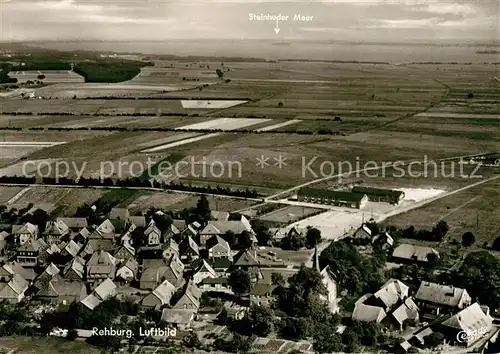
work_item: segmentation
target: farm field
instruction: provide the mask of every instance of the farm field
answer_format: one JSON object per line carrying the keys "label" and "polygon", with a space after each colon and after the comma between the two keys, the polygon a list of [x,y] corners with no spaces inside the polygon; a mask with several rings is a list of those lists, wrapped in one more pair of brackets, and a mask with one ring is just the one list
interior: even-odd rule
{"label": "farm field", "polygon": [[485,241],[490,245],[499,234],[500,230],[500,210],[498,206],[500,199],[500,182],[497,178],[497,180],[463,191],[428,204],[422,207],[403,214],[388,218],[384,222],[385,225],[394,225],[398,227],[405,228],[412,225],[417,229],[431,229],[436,222],[442,219],[446,221],[450,227],[446,239],[448,241],[455,239],[461,242],[461,238],[464,233],[470,231],[476,236],[476,245],[481,246]]}
{"label": "farm field", "polygon": [[12,187],[0,186],[0,204],[6,204],[13,198],[25,188],[19,187]]}
{"label": "farm field", "polygon": [[[52,187],[28,187],[14,203],[18,207],[24,207],[32,202],[35,206],[39,204],[51,204],[62,209],[64,214],[71,216],[76,212],[77,207],[86,203],[91,204],[109,191],[102,189],[82,189],[74,188]],[[4,188],[18,188],[16,187],[1,187]]]}
{"label": "farm field", "polygon": [[[200,195],[193,194],[170,192],[147,192],[140,196],[128,205],[132,212],[146,211],[151,207],[168,210],[180,210],[195,207]],[[210,206],[212,210],[231,212],[245,208],[257,203],[250,200],[227,198],[221,197],[207,196]]]}
{"label": "farm field", "polygon": [[20,83],[28,81],[35,81],[39,80],[45,83],[60,83],[64,82],[75,83],[82,83],[85,81],[83,76],[78,74],[73,71],[67,70],[43,70],[41,71],[12,71],[8,73],[9,77],[17,79]]}

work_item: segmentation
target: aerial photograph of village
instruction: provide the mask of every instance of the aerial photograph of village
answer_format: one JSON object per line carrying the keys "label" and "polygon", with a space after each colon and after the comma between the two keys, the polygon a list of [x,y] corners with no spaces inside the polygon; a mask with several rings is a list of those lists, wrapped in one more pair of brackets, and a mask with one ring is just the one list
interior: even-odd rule
{"label": "aerial photograph of village", "polygon": [[500,353],[500,0],[0,0],[0,354],[65,354],[270,353],[277,354],[352,353]]}

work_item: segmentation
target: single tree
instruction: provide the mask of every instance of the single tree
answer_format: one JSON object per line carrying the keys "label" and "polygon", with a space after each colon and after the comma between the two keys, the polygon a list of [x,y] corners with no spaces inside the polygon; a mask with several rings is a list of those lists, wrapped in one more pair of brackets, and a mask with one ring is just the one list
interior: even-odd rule
{"label": "single tree", "polygon": [[234,269],[230,274],[228,280],[230,286],[234,293],[238,296],[246,295],[250,292],[251,284],[250,275],[246,270],[240,269]]}
{"label": "single tree", "polygon": [[211,211],[208,200],[206,196],[207,195],[202,195],[199,199],[196,206],[195,211],[196,216],[200,222],[204,225],[211,219]]}
{"label": "single tree", "polygon": [[424,337],[424,346],[427,348],[434,348],[438,346],[443,343],[444,337],[444,335],[439,332],[435,332],[431,334]]}
{"label": "single tree", "polygon": [[246,324],[249,331],[253,334],[263,337],[265,337],[270,334],[273,328],[273,315],[272,311],[269,307],[265,306],[257,306],[253,305],[250,309],[245,319]]}
{"label": "single tree", "polygon": [[224,77],[224,73],[221,69],[217,68],[216,71],[216,73],[219,78],[223,78]]}
{"label": "single tree", "polygon": [[310,228],[307,230],[306,237],[306,247],[309,248],[314,248],[321,240],[321,231],[316,228]]}
{"label": "single tree", "polygon": [[472,246],[475,242],[475,236],[471,233],[473,232],[467,232],[463,234],[462,239],[462,244],[464,247],[468,247]]}

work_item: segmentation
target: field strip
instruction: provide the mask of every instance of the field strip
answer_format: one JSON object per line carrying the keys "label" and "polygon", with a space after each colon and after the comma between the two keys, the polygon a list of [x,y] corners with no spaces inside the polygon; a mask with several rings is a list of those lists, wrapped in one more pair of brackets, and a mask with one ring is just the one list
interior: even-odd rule
{"label": "field strip", "polygon": [[470,113],[472,114],[464,113],[457,113],[449,112],[451,113],[435,112],[422,112],[424,113],[419,113],[413,116],[416,117],[423,117],[444,118],[479,118],[477,119],[484,118],[489,118],[500,119],[500,115],[498,114],[478,114]]}
{"label": "field strip", "polygon": [[221,135],[221,133],[211,133],[209,134],[203,135],[178,141],[176,141],[172,143],[166,144],[152,148],[144,150],[140,151],[144,153],[156,152],[168,149],[174,147],[180,146],[194,142],[214,137]]}
{"label": "field strip", "polygon": [[243,100],[181,100],[182,107],[186,109],[215,109],[228,108],[248,102],[249,101]]}
{"label": "field strip", "polygon": [[477,196],[470,199],[464,203],[450,210],[450,211],[436,219],[436,223],[442,220],[450,215],[466,206],[468,204],[474,201],[480,197],[478,196]]}
{"label": "field strip", "polygon": [[199,133],[193,133],[187,132],[185,133],[179,133],[173,136],[168,137],[154,140],[148,142],[137,144],[138,147],[153,147],[161,144],[165,144],[197,136],[202,135]]}
{"label": "field strip", "polygon": [[250,126],[271,121],[272,119],[243,118],[219,118],[203,122],[197,123],[189,125],[176,128],[176,129],[181,130],[219,130],[228,131],[240,129]]}
{"label": "field strip", "polygon": [[13,197],[8,201],[7,202],[6,204],[12,204],[16,202],[18,200],[27,192],[32,188],[26,187],[28,188],[25,188],[20,191]]}
{"label": "field strip", "polygon": [[290,125],[295,124],[301,122],[301,120],[294,119],[289,121],[261,128],[256,130],[258,132],[268,131],[284,127]]}
{"label": "field strip", "polygon": [[49,147],[64,144],[67,142],[0,142],[0,147]]}

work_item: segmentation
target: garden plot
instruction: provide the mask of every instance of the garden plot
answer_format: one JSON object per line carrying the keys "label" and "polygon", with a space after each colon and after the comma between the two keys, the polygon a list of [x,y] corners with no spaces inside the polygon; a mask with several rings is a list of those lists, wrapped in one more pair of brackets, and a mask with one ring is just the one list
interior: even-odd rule
{"label": "garden plot", "polygon": [[242,104],[248,102],[244,100],[181,100],[182,107],[188,109],[217,109],[228,108]]}
{"label": "garden plot", "polygon": [[177,129],[188,130],[217,130],[228,131],[241,129],[250,126],[271,121],[271,119],[258,119],[228,118],[221,118],[208,121],[185,126],[180,127]]}

